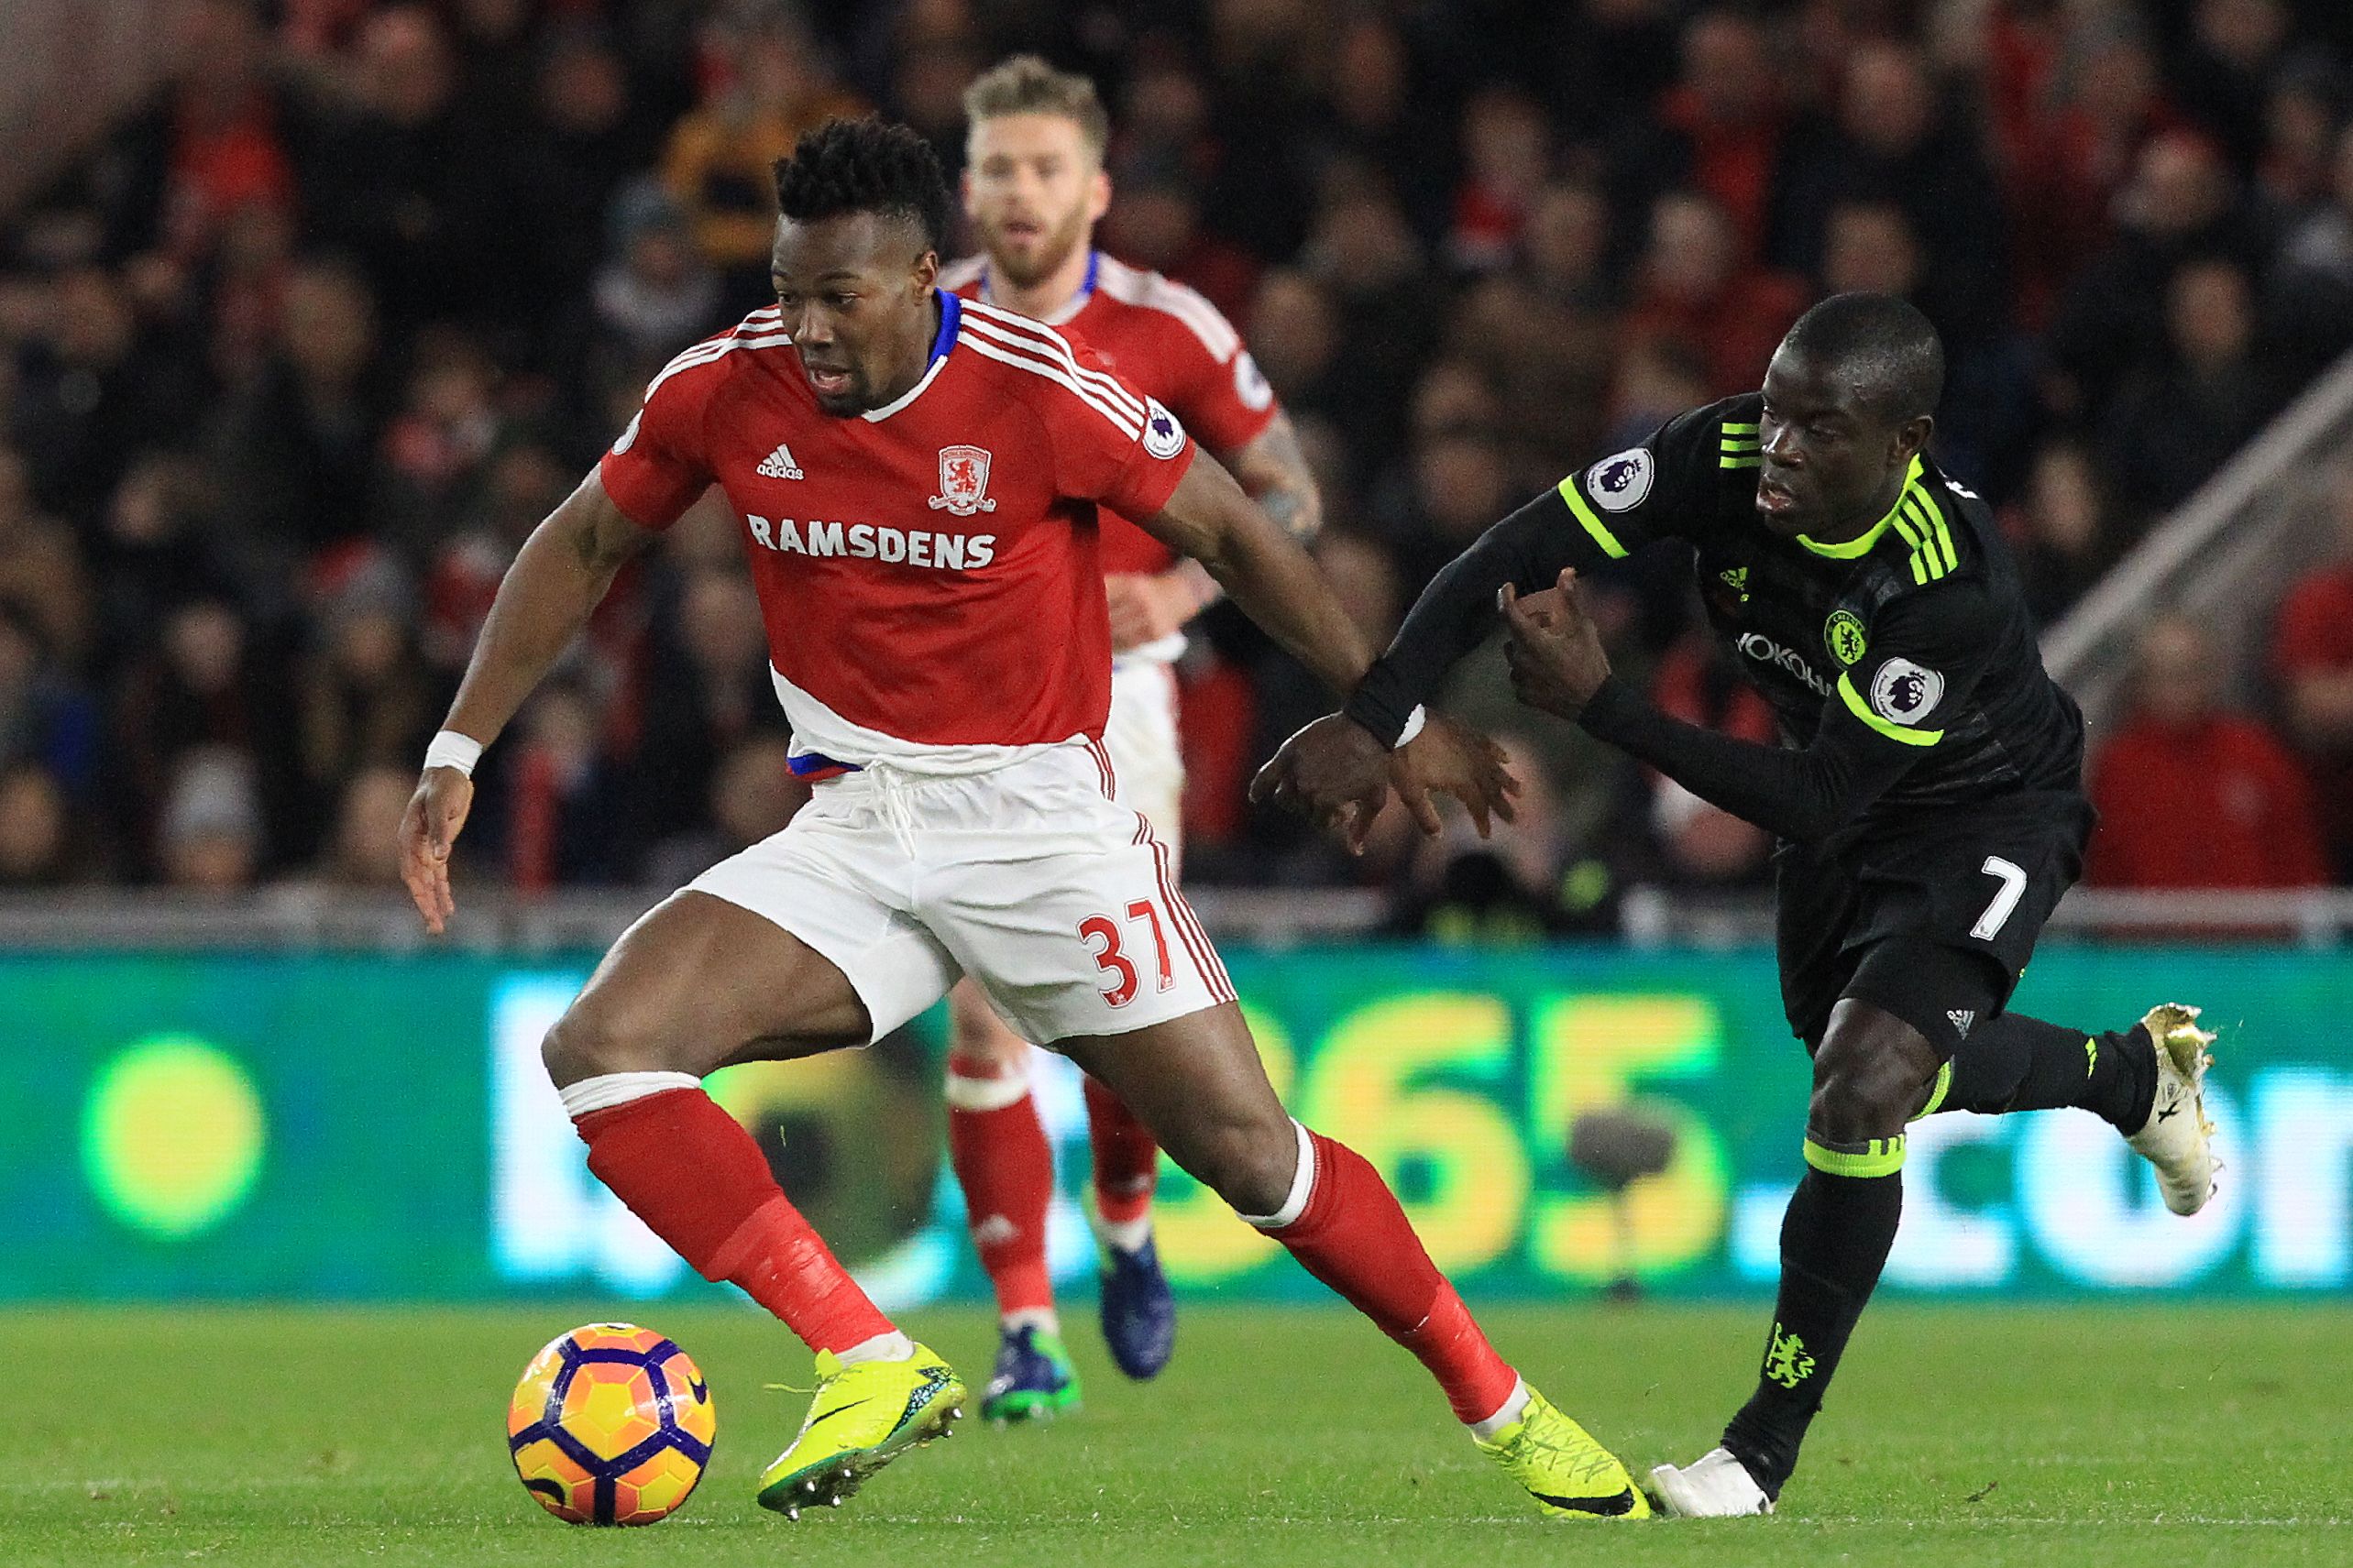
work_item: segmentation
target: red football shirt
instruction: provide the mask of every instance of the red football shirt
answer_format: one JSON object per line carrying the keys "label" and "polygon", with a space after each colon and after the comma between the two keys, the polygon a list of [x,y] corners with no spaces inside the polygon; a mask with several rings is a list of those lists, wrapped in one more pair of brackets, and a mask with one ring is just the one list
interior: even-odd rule
{"label": "red football shirt", "polygon": [[[2311,572],[2291,587],[2275,617],[2271,662],[2274,679],[2283,686],[2306,674],[2340,674],[2353,671],[2353,564],[2341,564]],[[2339,857],[2353,853],[2353,751],[2305,755],[2326,838]]]}
{"label": "red football shirt", "polygon": [[2258,723],[2234,715],[2218,714],[2183,727],[2134,718],[2101,745],[2089,768],[2089,794],[2100,817],[2086,856],[2085,881],[2095,886],[2157,888],[2301,888],[2326,884],[2326,875],[2308,784],[2285,748]]}
{"label": "red football shirt", "polygon": [[777,691],[795,729],[795,749],[857,765],[882,759],[936,772],[978,769],[1006,761],[1006,749],[1100,737],[1109,698],[1109,638],[1097,529],[1097,502],[1141,518],[1159,512],[1191,463],[1191,442],[1173,414],[1110,375],[1089,351],[1045,325],[943,292],[929,370],[913,389],[886,408],[839,418],[819,408],[774,306],[680,355],[650,384],[643,409],[600,463],[602,484],[626,516],[649,528],[666,528],[714,482],[724,490],[743,528],[743,546],[764,616]]}
{"label": "red football shirt", "polygon": [[[1077,295],[1046,321],[1084,341],[1116,374],[1172,411],[1198,441],[1216,455],[1230,455],[1258,437],[1279,413],[1274,393],[1226,318],[1202,294],[1159,273],[1130,267],[1098,251],[1091,254],[1087,280]],[[1115,513],[1103,519],[1103,567],[1106,573],[1155,573],[1174,564],[1175,552]],[[987,300],[986,258],[965,258],[943,269],[940,283],[966,299]]]}

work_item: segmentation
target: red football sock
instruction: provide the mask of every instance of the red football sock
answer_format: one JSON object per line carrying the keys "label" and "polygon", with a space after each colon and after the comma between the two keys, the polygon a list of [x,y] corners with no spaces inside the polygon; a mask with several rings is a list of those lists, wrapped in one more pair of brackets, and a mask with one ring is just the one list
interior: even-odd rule
{"label": "red football sock", "polygon": [[1145,1125],[1110,1089],[1089,1075],[1083,1080],[1094,1162],[1094,1192],[1097,1212],[1105,1223],[1123,1223],[1143,1219],[1149,1212],[1157,1184],[1159,1145]]}
{"label": "red football sock", "polygon": [[952,1054],[950,1062],[949,1146],[952,1167],[964,1191],[973,1242],[995,1289],[1000,1314],[1051,1310],[1053,1299],[1047,1258],[1047,1220],[1054,1189],[1053,1157],[1032,1096],[1025,1087],[1017,1100],[981,1110],[955,1104],[954,1080],[985,1081],[998,1076],[992,1063]]}
{"label": "red football sock", "polygon": [[1306,1209],[1291,1225],[1268,1230],[1307,1270],[1355,1306],[1424,1363],[1441,1385],[1457,1417],[1467,1423],[1484,1420],[1501,1409],[1517,1387],[1517,1375],[1491,1346],[1454,1288],[1433,1263],[1391,1190],[1369,1164],[1347,1146],[1311,1132],[1315,1168]]}
{"label": "red football sock", "polygon": [[574,1124],[588,1147],[588,1167],[622,1201],[707,1279],[733,1281],[813,1348],[840,1353],[894,1328],[841,1266],[825,1244],[783,1194],[751,1135],[699,1089],[668,1090],[577,1117]]}

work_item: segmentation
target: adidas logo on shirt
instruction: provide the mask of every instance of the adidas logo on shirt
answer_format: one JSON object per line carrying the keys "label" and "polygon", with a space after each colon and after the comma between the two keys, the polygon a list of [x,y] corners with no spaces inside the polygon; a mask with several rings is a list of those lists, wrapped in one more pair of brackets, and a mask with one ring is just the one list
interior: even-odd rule
{"label": "adidas logo on shirt", "polygon": [[1948,1019],[1953,1024],[1960,1037],[1965,1038],[1974,1022],[1974,1009],[1947,1010]]}
{"label": "adidas logo on shirt", "polygon": [[769,455],[759,464],[755,471],[759,477],[797,480],[804,477],[803,470],[797,465],[787,444],[780,444]]}

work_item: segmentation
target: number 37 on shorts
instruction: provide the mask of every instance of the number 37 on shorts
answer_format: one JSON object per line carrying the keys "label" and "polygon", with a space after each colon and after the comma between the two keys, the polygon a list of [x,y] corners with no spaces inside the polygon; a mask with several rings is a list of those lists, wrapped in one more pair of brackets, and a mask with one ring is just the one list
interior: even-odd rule
{"label": "number 37 on shorts", "polygon": [[[1236,999],[1229,978],[1197,916],[1174,885],[1165,849],[1149,839],[1135,860],[1121,854],[1125,897],[1099,880],[1094,883],[1104,903],[1066,927],[1089,967],[1086,971],[1094,993],[1086,1005],[1101,1010],[1095,1032],[1117,1033]],[[1137,861],[1148,856],[1146,876],[1134,877]]]}
{"label": "number 37 on shorts", "polygon": [[[1122,1008],[1134,1000],[1144,982],[1136,964],[1123,949],[1120,924],[1105,915],[1095,915],[1081,922],[1078,934],[1090,944],[1098,968],[1113,979],[1100,989],[1105,1002],[1113,1008]],[[1131,926],[1140,924],[1149,927],[1152,965],[1156,972],[1155,991],[1162,994],[1174,989],[1177,981],[1160,911],[1149,899],[1128,903],[1124,915]]]}

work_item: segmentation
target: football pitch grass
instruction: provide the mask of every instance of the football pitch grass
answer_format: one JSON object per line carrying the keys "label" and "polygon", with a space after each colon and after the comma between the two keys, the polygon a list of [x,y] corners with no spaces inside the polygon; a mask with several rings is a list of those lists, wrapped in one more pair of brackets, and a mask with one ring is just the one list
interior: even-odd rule
{"label": "football pitch grass", "polygon": [[[1190,1310],[1171,1370],[1149,1387],[1120,1380],[1076,1301],[1068,1336],[1088,1382],[1084,1412],[1045,1427],[996,1432],[969,1415],[958,1437],[901,1459],[845,1507],[789,1523],[753,1506],[753,1478],[796,1429],[806,1400],[761,1385],[809,1382],[807,1354],[750,1310],[593,1303],[529,1309],[19,1310],[3,1314],[11,1355],[8,1485],[0,1488],[0,1563],[467,1564],[1002,1564],[1380,1565],[1384,1564],[2128,1564],[2135,1568],[2353,1562],[2353,1307],[1949,1307],[1883,1302],[1866,1320],[1778,1519],[1593,1525],[1546,1519],[1470,1446],[1416,1365],[1354,1316],[1334,1310]],[[712,1382],[720,1418],[714,1466],[682,1512],[653,1529],[591,1531],[548,1519],[519,1486],[505,1455],[503,1412],[511,1382],[542,1343],[577,1322],[616,1314],[652,1323],[682,1342]],[[1508,1356],[1639,1469],[1702,1453],[1752,1377],[1763,1307],[1493,1309],[1483,1315]],[[993,1325],[979,1309],[916,1313],[907,1325],[954,1361],[978,1394],[993,1347]]]}

